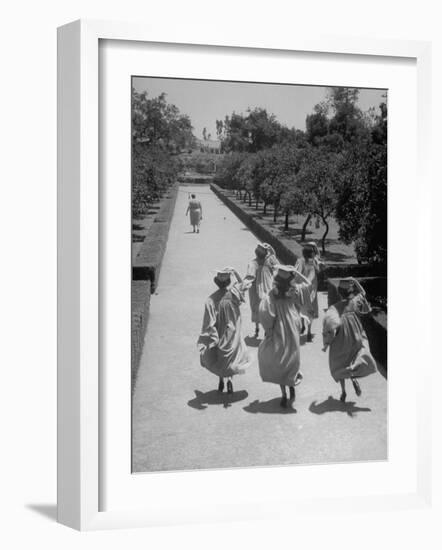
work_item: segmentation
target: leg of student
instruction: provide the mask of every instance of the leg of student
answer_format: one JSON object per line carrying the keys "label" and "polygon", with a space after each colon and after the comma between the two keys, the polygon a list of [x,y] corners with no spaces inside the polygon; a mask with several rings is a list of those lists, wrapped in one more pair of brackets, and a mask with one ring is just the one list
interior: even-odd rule
{"label": "leg of student", "polygon": [[229,394],[233,393],[233,389],[232,376],[228,377],[227,387],[227,391]]}
{"label": "leg of student", "polygon": [[219,380],[218,391],[221,392],[224,390],[224,381],[222,377],[219,377]]}
{"label": "leg of student", "polygon": [[287,399],[286,386],[284,385],[280,385],[282,396],[280,403],[280,406],[285,408],[286,406],[287,408]]}
{"label": "leg of student", "polygon": [[351,378],[352,383],[356,394],[358,396],[360,396],[362,393],[358,380],[354,378]]}
{"label": "leg of student", "polygon": [[293,401],[295,400],[295,388],[294,386],[290,386],[289,388],[290,394],[290,400]]}
{"label": "leg of student", "polygon": [[345,379],[341,379],[340,381],[341,389],[341,393],[340,400],[343,402],[345,402],[346,398],[345,381]]}

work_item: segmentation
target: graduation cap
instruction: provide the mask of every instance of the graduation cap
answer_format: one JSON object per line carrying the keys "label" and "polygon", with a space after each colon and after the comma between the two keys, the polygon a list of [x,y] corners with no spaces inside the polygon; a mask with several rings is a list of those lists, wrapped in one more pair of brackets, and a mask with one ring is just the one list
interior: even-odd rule
{"label": "graduation cap", "polygon": [[222,268],[224,269],[219,269],[215,270],[215,278],[219,280],[221,282],[230,281],[231,277],[231,270],[228,268]]}
{"label": "graduation cap", "polygon": [[255,251],[256,254],[262,256],[273,255],[276,253],[271,245],[267,243],[264,243],[258,242]]}
{"label": "graduation cap", "polygon": [[283,265],[279,264],[279,265],[275,266],[276,271],[275,275],[275,279],[279,279],[280,281],[284,281],[288,282],[289,281],[294,277],[296,270],[294,266],[287,265]]}

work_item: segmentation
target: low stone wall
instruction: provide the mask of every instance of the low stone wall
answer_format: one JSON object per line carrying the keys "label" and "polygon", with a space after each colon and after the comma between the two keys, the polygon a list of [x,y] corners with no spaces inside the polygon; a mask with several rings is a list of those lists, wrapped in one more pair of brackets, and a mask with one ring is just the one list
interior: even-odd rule
{"label": "low stone wall", "polygon": [[144,338],[146,333],[147,324],[149,315],[151,292],[151,284],[150,280],[140,281],[132,281],[131,296],[131,361],[132,383],[132,389],[134,385],[138,371],[139,364],[143,347]]}
{"label": "low stone wall", "polygon": [[178,185],[175,185],[169,192],[162,204],[146,236],[138,254],[133,263],[132,276],[132,280],[151,280],[152,292],[154,292],[159,278],[163,256],[167,245],[168,235],[177,197],[178,189]]}
{"label": "low stone wall", "polygon": [[155,218],[133,263],[132,270],[132,281],[131,298],[132,303],[131,348],[132,389],[137,375],[146,332],[149,314],[151,296],[154,292],[159,279],[162,262],[167,244],[168,235],[178,193],[178,183],[167,194]]}

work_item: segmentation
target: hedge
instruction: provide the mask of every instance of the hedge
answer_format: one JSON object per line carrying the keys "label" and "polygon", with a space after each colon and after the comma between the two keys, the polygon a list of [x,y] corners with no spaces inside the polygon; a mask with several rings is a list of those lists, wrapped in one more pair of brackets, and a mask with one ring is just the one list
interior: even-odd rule
{"label": "hedge", "polygon": [[151,293],[151,283],[148,279],[144,281],[132,281],[131,294],[131,361],[132,383],[132,390],[134,388],[142,352],[149,314]]}
{"label": "hedge", "polygon": [[176,184],[167,194],[156,216],[133,263],[132,270],[132,282],[131,297],[132,301],[131,350],[132,388],[134,388],[142,352],[149,314],[151,296],[158,283],[162,262],[167,244],[168,235],[178,193],[178,188]]}
{"label": "hedge", "polygon": [[152,292],[154,292],[157,285],[160,273],[162,261],[167,244],[169,230],[176,202],[178,190],[178,186],[175,185],[163,201],[159,211],[156,216],[146,236],[138,254],[133,264],[132,275],[132,280],[151,280]]}

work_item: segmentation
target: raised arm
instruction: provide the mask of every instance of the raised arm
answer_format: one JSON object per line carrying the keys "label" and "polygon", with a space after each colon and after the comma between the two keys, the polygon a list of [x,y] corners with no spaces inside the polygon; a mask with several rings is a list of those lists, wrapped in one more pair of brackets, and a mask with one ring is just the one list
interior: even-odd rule
{"label": "raised arm", "polygon": [[299,271],[295,269],[295,277],[292,281],[291,284],[292,286],[298,284],[300,279],[302,283],[307,283],[305,284],[311,285],[311,280],[306,277]]}
{"label": "raised arm", "polygon": [[242,278],[239,274],[233,267],[229,267],[228,269],[234,274],[238,282],[240,283],[242,282]]}

